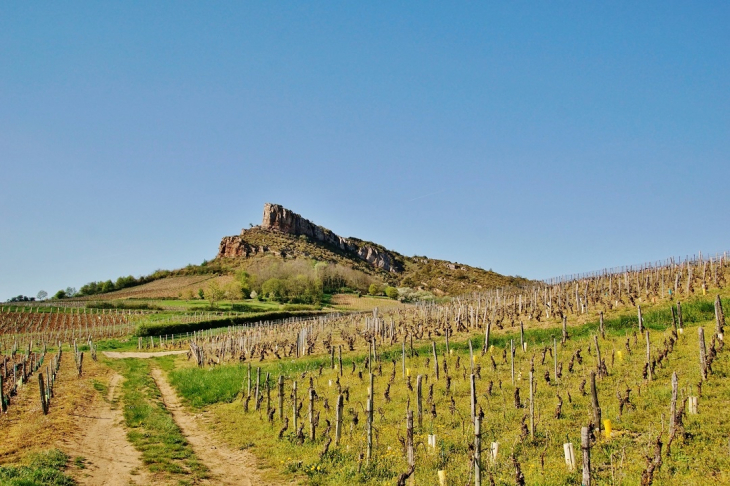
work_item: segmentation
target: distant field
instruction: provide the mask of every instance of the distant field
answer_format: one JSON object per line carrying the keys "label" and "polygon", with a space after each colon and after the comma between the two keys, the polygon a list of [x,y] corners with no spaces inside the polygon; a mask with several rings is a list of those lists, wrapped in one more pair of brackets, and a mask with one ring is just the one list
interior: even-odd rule
{"label": "distant field", "polygon": [[196,294],[198,289],[207,287],[213,280],[222,286],[227,284],[233,280],[233,276],[223,276],[201,275],[199,276],[190,276],[168,277],[138,286],[125,289],[118,291],[86,297],[85,300],[104,300],[127,299],[133,298],[138,299],[154,299],[177,298],[189,290]]}
{"label": "distant field", "polygon": [[330,304],[333,307],[340,310],[359,311],[364,311],[371,310],[376,307],[383,309],[388,309],[406,305],[394,300],[382,297],[378,297],[364,296],[358,297],[352,294],[336,294],[331,297]]}

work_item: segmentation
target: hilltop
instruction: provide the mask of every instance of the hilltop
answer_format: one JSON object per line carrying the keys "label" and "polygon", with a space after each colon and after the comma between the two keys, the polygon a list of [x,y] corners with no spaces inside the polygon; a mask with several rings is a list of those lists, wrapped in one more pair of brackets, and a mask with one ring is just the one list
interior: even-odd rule
{"label": "hilltop", "polygon": [[419,256],[409,257],[372,242],[353,237],[343,237],[304,218],[300,215],[279,205],[267,203],[264,207],[261,225],[242,230],[239,235],[223,237],[216,259],[224,265],[237,265],[250,266],[256,261],[266,257],[283,260],[306,259],[335,264],[358,271],[396,287],[405,287],[432,292],[436,295],[454,295],[506,286],[517,286],[527,283],[528,279],[503,275],[476,267],[448,261]]}
{"label": "hilltop", "polygon": [[476,267],[422,256],[406,256],[376,243],[353,237],[343,237],[280,205],[268,203],[264,205],[262,224],[241,230],[240,235],[222,237],[215,259],[175,270],[160,270],[143,277],[120,277],[115,281],[91,282],[83,286],[75,297],[90,299],[202,298],[201,291],[222,289],[226,299],[235,300],[248,298],[252,291],[280,302],[315,303],[322,301],[322,295],[349,292],[366,293],[374,283],[382,296],[386,287],[398,287],[401,300],[458,295],[500,287],[519,286],[529,283],[528,279],[503,275]]}

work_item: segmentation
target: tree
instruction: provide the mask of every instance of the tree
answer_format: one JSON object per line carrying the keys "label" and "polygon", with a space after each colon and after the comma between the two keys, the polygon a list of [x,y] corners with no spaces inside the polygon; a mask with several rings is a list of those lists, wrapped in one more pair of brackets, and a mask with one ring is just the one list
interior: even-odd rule
{"label": "tree", "polygon": [[380,287],[375,283],[371,283],[373,284],[370,284],[368,292],[371,296],[375,296],[379,294],[380,292]]}
{"label": "tree", "polygon": [[209,284],[206,292],[205,293],[210,303],[211,307],[215,307],[218,301],[222,300],[225,295],[225,290],[221,288],[216,280],[212,280]]}
{"label": "tree", "polygon": [[76,288],[72,287],[67,287],[65,290],[66,297],[70,297],[69,298],[76,296],[77,293]]}
{"label": "tree", "polygon": [[225,294],[225,298],[232,301],[237,300],[242,300],[244,294],[239,284],[235,282],[230,282],[225,285],[223,289]]}
{"label": "tree", "polygon": [[240,293],[244,296],[248,296],[251,292],[252,286],[254,279],[248,272],[242,270],[236,274],[236,280],[240,288]]}
{"label": "tree", "polygon": [[284,281],[276,278],[272,278],[267,280],[262,284],[261,293],[268,299],[278,301],[284,301],[286,294],[286,287]]}
{"label": "tree", "polygon": [[63,299],[67,297],[66,291],[64,290],[59,290],[53,297],[53,299]]}
{"label": "tree", "polygon": [[205,298],[205,293],[203,289],[199,287],[198,292],[199,297],[201,300]]}
{"label": "tree", "polygon": [[398,292],[397,288],[389,286],[385,288],[385,293],[387,297],[394,300],[398,298]]}
{"label": "tree", "polygon": [[42,290],[40,290],[37,295],[37,299],[39,300],[43,300],[47,298],[48,295],[46,291]]}

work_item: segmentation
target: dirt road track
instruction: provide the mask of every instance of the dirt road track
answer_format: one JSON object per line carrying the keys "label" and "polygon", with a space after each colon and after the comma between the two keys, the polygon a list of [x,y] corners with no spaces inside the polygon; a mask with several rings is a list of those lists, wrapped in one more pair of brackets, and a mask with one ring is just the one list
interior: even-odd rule
{"label": "dirt road track", "polygon": [[142,359],[173,355],[185,354],[189,351],[181,350],[176,351],[147,352],[118,352],[104,351],[103,355],[109,358],[115,359],[134,358]]}
{"label": "dirt road track", "polygon": [[80,434],[67,444],[66,451],[71,458],[80,457],[85,458],[85,467],[75,474],[77,480],[81,485],[94,486],[119,486],[151,484],[149,475],[141,460],[141,454],[128,442],[125,431],[121,424],[123,420],[122,411],[111,406],[117,389],[123,379],[121,375],[115,373],[109,382],[107,401],[98,395],[88,413],[83,416],[78,416]]}
{"label": "dirt road track", "polygon": [[213,440],[202,424],[198,423],[196,417],[191,415],[184,410],[179,399],[163,373],[160,369],[153,369],[152,375],[160,391],[165,405],[172,415],[174,420],[192,447],[196,455],[211,471],[211,483],[218,485],[231,485],[260,486],[269,484],[262,479],[255,464],[255,457],[245,451],[231,449],[218,441]]}

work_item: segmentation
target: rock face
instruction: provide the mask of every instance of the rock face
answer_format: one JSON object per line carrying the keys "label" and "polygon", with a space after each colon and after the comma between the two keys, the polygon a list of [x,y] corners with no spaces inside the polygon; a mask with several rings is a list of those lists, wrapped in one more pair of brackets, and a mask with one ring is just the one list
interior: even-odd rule
{"label": "rock face", "polygon": [[264,246],[255,246],[248,243],[240,236],[229,236],[223,238],[219,246],[219,250],[218,257],[232,258],[243,257],[248,257],[259,253],[263,253],[268,249]]}
{"label": "rock face", "polygon": [[304,235],[316,241],[339,248],[341,250],[349,250],[354,252],[355,248],[350,246],[349,240],[339,236],[327,229],[319,226],[280,205],[266,203],[264,206],[263,219],[261,229],[276,231],[297,236]]}
{"label": "rock face", "polygon": [[[344,238],[327,229],[317,225],[280,205],[266,203],[264,207],[262,225],[253,229],[287,234],[295,236],[305,236],[313,243],[322,245],[365,261],[372,265],[388,272],[397,273],[402,272],[402,267],[392,254],[386,250],[351,238]],[[247,257],[257,254],[271,251],[267,246],[253,245],[246,240],[247,232],[252,230],[243,229],[240,236],[234,236],[224,237],[220,243],[218,257],[231,258]],[[274,251],[274,252],[284,257],[284,251]]]}

